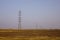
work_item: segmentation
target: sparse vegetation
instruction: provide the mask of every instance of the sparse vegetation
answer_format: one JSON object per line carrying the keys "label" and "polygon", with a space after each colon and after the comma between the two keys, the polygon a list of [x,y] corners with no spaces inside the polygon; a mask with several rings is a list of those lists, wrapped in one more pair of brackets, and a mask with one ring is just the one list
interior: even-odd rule
{"label": "sparse vegetation", "polygon": [[0,40],[60,40],[60,37],[52,37],[42,36],[38,36],[36,37],[0,37]]}
{"label": "sparse vegetation", "polygon": [[18,33],[18,30],[1,30],[0,28],[0,40],[60,40],[60,30],[20,30]]}

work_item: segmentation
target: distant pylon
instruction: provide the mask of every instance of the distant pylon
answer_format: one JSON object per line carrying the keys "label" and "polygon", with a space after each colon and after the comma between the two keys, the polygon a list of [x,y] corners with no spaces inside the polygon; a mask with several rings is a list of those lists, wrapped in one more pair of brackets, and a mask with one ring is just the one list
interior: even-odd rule
{"label": "distant pylon", "polygon": [[38,25],[36,23],[36,29],[38,29]]}
{"label": "distant pylon", "polygon": [[19,18],[18,23],[19,21],[18,26],[18,30],[21,30],[21,10],[19,10]]}

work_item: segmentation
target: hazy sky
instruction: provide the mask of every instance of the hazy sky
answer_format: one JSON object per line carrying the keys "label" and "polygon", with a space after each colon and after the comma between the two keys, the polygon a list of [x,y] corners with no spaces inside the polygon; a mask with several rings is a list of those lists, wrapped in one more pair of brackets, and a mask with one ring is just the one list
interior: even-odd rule
{"label": "hazy sky", "polygon": [[36,28],[37,25],[37,28],[42,28],[40,29],[45,28],[59,28],[60,30],[60,0],[0,0],[0,28],[18,28],[18,14],[20,9],[21,11],[21,20],[22,28],[30,28],[28,29],[32,28]]}

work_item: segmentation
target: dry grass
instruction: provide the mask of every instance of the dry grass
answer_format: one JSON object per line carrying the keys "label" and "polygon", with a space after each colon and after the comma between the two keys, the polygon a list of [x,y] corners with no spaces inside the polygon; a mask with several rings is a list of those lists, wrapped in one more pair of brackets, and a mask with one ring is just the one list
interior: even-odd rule
{"label": "dry grass", "polygon": [[60,30],[20,30],[18,33],[18,30],[4,30],[6,29],[2,30],[0,28],[0,40],[60,40]]}
{"label": "dry grass", "polygon": [[35,37],[12,37],[14,38],[8,37],[0,37],[0,40],[60,40],[60,37],[52,37],[42,36],[39,36]]}

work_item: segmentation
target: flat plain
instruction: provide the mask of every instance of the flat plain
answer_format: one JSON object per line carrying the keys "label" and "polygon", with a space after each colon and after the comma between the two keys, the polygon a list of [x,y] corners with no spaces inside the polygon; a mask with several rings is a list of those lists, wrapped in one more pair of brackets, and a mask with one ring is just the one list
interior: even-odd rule
{"label": "flat plain", "polygon": [[33,30],[32,29],[30,30],[17,30],[13,29],[15,30],[11,29],[0,29],[0,40],[60,40],[60,30],[55,29],[53,30],[45,30],[47,29],[42,30],[38,29],[40,30],[35,30],[37,29]]}

